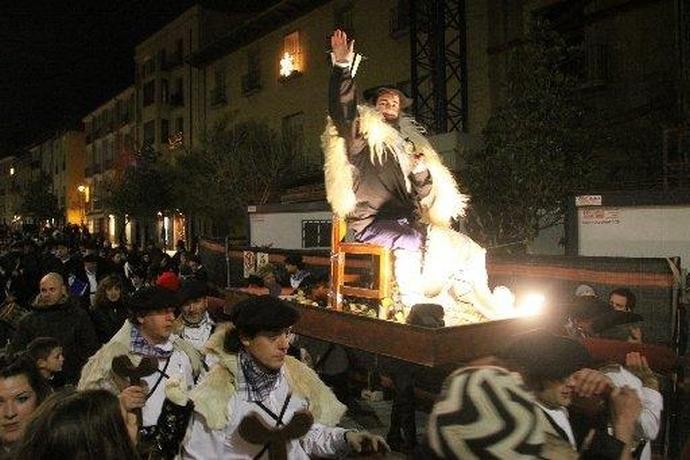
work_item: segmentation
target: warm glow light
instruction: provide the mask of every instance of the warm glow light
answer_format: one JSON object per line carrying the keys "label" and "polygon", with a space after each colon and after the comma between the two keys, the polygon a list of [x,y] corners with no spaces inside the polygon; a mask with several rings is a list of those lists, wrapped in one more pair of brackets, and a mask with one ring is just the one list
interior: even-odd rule
{"label": "warm glow light", "polygon": [[109,214],[109,222],[108,224],[109,236],[111,240],[114,240],[115,234],[115,217],[113,214]]}
{"label": "warm glow light", "polygon": [[86,188],[84,185],[79,185],[77,188],[78,192],[83,193],[85,192]]}
{"label": "warm glow light", "polygon": [[285,52],[280,62],[280,75],[283,77],[289,77],[295,70],[295,63],[294,58],[289,52]]}
{"label": "warm glow light", "polygon": [[519,316],[532,316],[540,314],[543,310],[545,302],[545,296],[539,293],[531,293],[524,297],[516,309]]}
{"label": "warm glow light", "polygon": [[12,167],[10,169],[10,174],[11,176],[15,174],[15,169],[16,168]]}

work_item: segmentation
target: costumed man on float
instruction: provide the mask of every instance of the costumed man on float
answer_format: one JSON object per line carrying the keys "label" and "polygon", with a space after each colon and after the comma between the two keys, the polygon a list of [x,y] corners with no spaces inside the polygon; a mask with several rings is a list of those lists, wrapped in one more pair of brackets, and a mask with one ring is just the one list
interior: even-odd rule
{"label": "costumed man on float", "polygon": [[424,129],[401,111],[409,105],[409,101],[402,92],[392,87],[378,87],[373,90],[370,99],[374,106],[358,105],[354,77],[362,57],[354,52],[354,41],[349,41],[345,32],[336,29],[331,38],[331,56],[333,64],[329,88],[329,119],[322,140],[327,198],[334,212],[345,219],[356,240],[392,248],[394,256],[394,273],[402,304],[407,307],[420,303],[438,303],[444,306],[446,325],[452,325],[510,316],[512,297],[506,288],[507,295],[497,295],[489,290],[485,262],[485,250],[467,236],[452,230],[451,222],[463,215],[469,198],[460,192],[454,178],[424,135]]}

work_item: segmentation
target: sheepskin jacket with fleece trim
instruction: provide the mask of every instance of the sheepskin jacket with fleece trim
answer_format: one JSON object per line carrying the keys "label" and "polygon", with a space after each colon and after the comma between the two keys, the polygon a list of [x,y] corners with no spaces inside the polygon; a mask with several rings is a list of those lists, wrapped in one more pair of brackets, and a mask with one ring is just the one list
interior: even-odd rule
{"label": "sheepskin jacket with fleece trim", "polygon": [[[125,384],[111,372],[112,358],[121,355],[127,355],[136,367],[143,357],[130,351],[131,333],[131,323],[127,320],[116,334],[91,357],[82,370],[78,386],[79,390],[109,386],[106,382],[112,381],[116,384]],[[203,369],[203,364],[200,353],[190,344],[177,336],[173,341],[173,349],[183,352],[189,358],[192,368],[192,372],[195,377],[199,376]]]}
{"label": "sheepskin jacket with fleece trim", "polygon": [[381,114],[371,106],[355,104],[355,86],[348,70],[335,66],[331,77],[330,98],[330,111],[342,119],[341,123],[349,124],[352,129],[348,131],[347,127],[340,125],[340,132],[333,119],[328,116],[326,129],[320,138],[325,157],[324,166],[327,199],[335,213],[344,219],[365,203],[367,197],[356,195],[355,184],[359,173],[348,157],[348,148],[352,146],[355,138],[364,137],[367,146],[361,151],[349,153],[368,156],[372,164],[380,164],[393,160],[397,162],[404,177],[407,192],[411,194],[413,185],[410,181],[412,170],[412,154],[422,153],[431,177],[431,191],[420,201],[422,222],[444,228],[449,227],[452,219],[464,215],[469,197],[459,192],[455,179],[424,135],[424,130],[412,118],[402,115],[399,120],[399,129],[386,122]]}
{"label": "sheepskin jacket with fleece trim", "polygon": [[[195,389],[191,391],[190,398],[194,403],[195,411],[203,416],[209,429],[214,430],[219,430],[225,427],[234,415],[228,412],[230,399],[236,392],[236,376],[240,371],[238,355],[224,352],[223,345],[225,334],[230,332],[234,326],[228,323],[215,332],[208,341],[206,347],[207,353],[214,356],[217,362]],[[287,382],[293,394],[300,396],[309,402],[309,409],[314,417],[315,422],[328,426],[337,425],[347,408],[339,402],[331,390],[324,384],[313,370],[295,358],[286,355],[284,366]]]}

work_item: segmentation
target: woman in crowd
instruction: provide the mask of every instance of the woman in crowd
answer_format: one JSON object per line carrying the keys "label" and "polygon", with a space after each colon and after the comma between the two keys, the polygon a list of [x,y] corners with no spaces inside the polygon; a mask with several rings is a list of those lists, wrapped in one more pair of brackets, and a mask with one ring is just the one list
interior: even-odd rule
{"label": "woman in crowd", "polygon": [[30,417],[45,398],[50,394],[51,390],[48,384],[41,376],[31,360],[26,357],[12,359],[2,356],[0,360],[0,442],[2,446],[0,450],[0,459],[12,459],[18,440],[22,437]]}
{"label": "woman in crowd", "polygon": [[36,413],[28,425],[22,441],[18,447],[15,459],[20,460],[82,460],[93,459],[104,460],[139,459],[134,443],[136,435],[136,422],[135,417],[124,412],[117,397],[105,390],[88,390],[80,392],[69,390],[52,395]]}
{"label": "woman in crowd", "polygon": [[127,310],[124,303],[123,294],[123,286],[122,281],[117,275],[109,275],[102,279],[99,283],[95,297],[92,317],[97,336],[101,344],[106,343],[122,326],[127,317]]}

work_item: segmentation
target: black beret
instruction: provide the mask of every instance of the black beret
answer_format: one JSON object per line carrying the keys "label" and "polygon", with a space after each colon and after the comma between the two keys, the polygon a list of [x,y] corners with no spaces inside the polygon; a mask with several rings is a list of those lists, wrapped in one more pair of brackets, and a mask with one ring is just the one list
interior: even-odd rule
{"label": "black beret", "polygon": [[293,325],[299,320],[299,312],[288,303],[278,298],[267,295],[250,297],[234,305],[231,310],[229,316],[230,320],[238,330],[247,332],[272,331],[283,329]]}
{"label": "black beret", "polygon": [[135,312],[142,312],[166,309],[169,308],[178,308],[180,304],[178,295],[174,291],[158,286],[152,286],[150,287],[144,287],[134,292],[131,296],[128,302],[129,309]]}
{"label": "black beret", "polygon": [[569,307],[570,316],[579,319],[592,319],[610,310],[609,305],[597,297],[589,296],[578,296],[580,297],[575,297]]}
{"label": "black beret", "polygon": [[190,279],[183,281],[179,290],[178,293],[180,299],[180,303],[183,305],[191,301],[199,299],[207,296],[207,288],[206,284],[202,282],[197,280]]}
{"label": "black beret", "polygon": [[556,335],[544,330],[537,329],[517,336],[499,353],[499,357],[509,361],[517,365],[526,373],[528,378],[535,378],[541,380],[559,380],[567,377],[577,370],[590,366],[592,360],[586,348],[578,341],[565,337]]}

